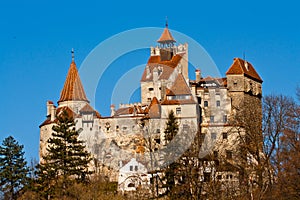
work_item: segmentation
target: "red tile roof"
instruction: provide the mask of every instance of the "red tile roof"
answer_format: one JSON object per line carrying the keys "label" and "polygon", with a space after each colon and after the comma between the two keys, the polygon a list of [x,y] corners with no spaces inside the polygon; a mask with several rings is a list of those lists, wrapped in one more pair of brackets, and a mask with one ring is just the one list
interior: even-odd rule
{"label": "red tile roof", "polygon": [[162,62],[160,56],[150,56],[147,66],[148,66],[150,71],[150,75],[151,76],[147,77],[147,71],[146,67],[145,69],[142,76],[141,81],[145,81],[152,80],[153,78],[153,69],[156,67],[160,66],[162,69],[162,71],[159,77],[159,80],[164,80],[168,79],[181,60],[183,55],[177,54],[173,56],[171,60],[163,61]]}
{"label": "red tile roof", "polygon": [[[233,63],[226,73],[226,75],[237,74],[242,74],[249,77],[254,79],[261,83],[263,82],[263,81],[254,68],[251,63],[250,63],[242,59],[238,58],[234,58],[234,62]],[[244,62],[247,62],[248,66],[248,70],[245,65],[246,63]]]}
{"label": "red tile roof", "polygon": [[191,91],[184,78],[182,74],[180,72],[175,80],[174,84],[172,85],[171,89],[167,90],[166,96],[167,94],[167,96],[184,95],[191,95]]}
{"label": "red tile roof", "polygon": [[[172,105],[189,104],[193,104],[197,103],[195,102],[191,93],[191,91],[184,78],[182,74],[178,74],[178,75],[174,83],[171,88],[171,89],[166,88],[166,97],[161,104],[162,105]],[[189,99],[168,99],[168,96],[182,96],[181,95],[188,96],[191,98]]]}
{"label": "red tile roof", "polygon": [[95,110],[88,104],[87,104],[78,112],[82,113],[80,112],[95,112]]}
{"label": "red tile roof", "polygon": [[173,43],[176,42],[172,35],[167,26],[166,26],[162,34],[158,40],[157,41],[157,42],[162,43],[171,43],[169,42]]}
{"label": "red tile roof", "polygon": [[[56,115],[60,116],[61,115],[62,115],[64,111],[66,112],[69,117],[73,117],[74,118],[79,116],[74,112],[67,106],[64,106],[62,107],[57,108],[56,113]],[[50,117],[46,117],[48,118],[38,127],[42,127],[42,126],[54,123],[57,123],[58,122],[57,118],[53,121],[52,122]]]}
{"label": "red tile roof", "polygon": [[61,92],[60,98],[58,102],[59,103],[60,102],[73,100],[88,101],[84,90],[78,73],[75,62],[73,61],[72,60],[66,79],[64,86]]}
{"label": "red tile roof", "polygon": [[161,114],[161,109],[160,104],[156,97],[154,97],[151,102],[149,106],[148,116],[151,118],[160,118]]}
{"label": "red tile roof", "polygon": [[69,117],[73,117],[74,118],[79,116],[79,115],[72,111],[72,109],[67,106],[62,106],[64,107],[58,107],[56,111],[56,115],[60,116],[60,115],[64,113],[62,112],[66,112]]}
{"label": "red tile roof", "polygon": [[134,114],[134,112],[137,114],[145,114],[145,112],[141,107],[141,106],[132,105],[132,106],[127,107],[123,108],[119,108],[119,109],[115,111],[115,115],[113,116],[129,115]]}

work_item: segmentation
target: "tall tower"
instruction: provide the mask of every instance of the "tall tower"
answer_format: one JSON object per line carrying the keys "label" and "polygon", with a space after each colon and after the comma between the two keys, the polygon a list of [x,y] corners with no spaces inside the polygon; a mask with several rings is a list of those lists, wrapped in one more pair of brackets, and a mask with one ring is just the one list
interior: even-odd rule
{"label": "tall tower", "polygon": [[263,81],[254,68],[251,63],[245,60],[239,58],[235,58],[233,63],[226,73],[227,79],[228,96],[231,97],[232,109],[235,119],[234,118],[235,123],[239,124],[244,129],[246,137],[250,137],[252,141],[255,141],[259,143],[255,148],[260,147],[260,152],[262,149],[262,104],[261,100],[262,96],[262,83]]}
{"label": "tall tower", "polygon": [[[83,121],[85,116],[90,113],[92,113],[95,111],[87,112],[86,109],[89,105],[89,102],[87,98],[80,79],[74,59],[74,52],[72,49],[72,59],[67,76],[65,81],[64,86],[61,92],[60,98],[58,101],[58,106],[56,107],[52,101],[47,101],[47,109],[46,120],[39,126],[40,130],[40,151],[39,149],[40,158],[41,160],[43,155],[45,155],[47,146],[47,140],[51,137],[52,133],[52,128],[57,122],[56,116],[62,114],[64,110],[69,115],[75,118],[75,117],[80,115],[83,116],[79,119]],[[100,113],[95,113],[96,117],[100,117]]]}
{"label": "tall tower", "polygon": [[150,104],[151,100],[155,97],[160,101],[164,100],[166,93],[166,89],[169,88],[170,89],[174,82],[180,72],[188,83],[188,44],[182,44],[176,45],[176,41],[172,35],[168,27],[167,21],[165,27],[161,35],[157,41],[158,45],[155,47],[151,47],[150,57],[143,73],[141,81],[141,102],[144,104]]}

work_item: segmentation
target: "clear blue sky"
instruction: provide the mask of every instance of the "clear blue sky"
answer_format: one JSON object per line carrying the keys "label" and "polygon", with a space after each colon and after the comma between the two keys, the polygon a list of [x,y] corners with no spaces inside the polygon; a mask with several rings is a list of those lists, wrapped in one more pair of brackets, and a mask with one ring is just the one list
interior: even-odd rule
{"label": "clear blue sky", "polygon": [[[199,42],[209,53],[217,65],[223,76],[235,57],[242,57],[245,51],[247,60],[252,63],[264,81],[263,86],[263,94],[280,93],[293,96],[297,84],[300,84],[300,24],[299,3],[295,1],[196,1],[98,1],[28,1],[0,1],[0,96],[0,141],[9,135],[14,136],[19,142],[24,145],[27,159],[38,158],[39,136],[39,126],[45,118],[47,100],[57,101],[65,79],[70,62],[70,48],[76,48],[76,61],[78,68],[92,49],[102,41],[115,34],[130,29],[142,27],[164,27],[165,17],[168,16],[170,28],[182,32]],[[134,57],[129,55],[127,59],[114,62],[118,64],[126,63],[127,67],[146,61],[148,52],[139,52],[138,62],[132,61]],[[106,116],[109,105],[105,101],[96,104],[96,109]],[[97,91],[97,95],[101,95],[101,91]]]}

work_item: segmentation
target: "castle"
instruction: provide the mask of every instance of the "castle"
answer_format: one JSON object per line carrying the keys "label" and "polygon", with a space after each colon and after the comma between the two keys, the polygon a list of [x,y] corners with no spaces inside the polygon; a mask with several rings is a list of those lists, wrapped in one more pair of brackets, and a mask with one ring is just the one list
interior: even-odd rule
{"label": "castle", "polygon": [[[200,69],[195,70],[195,80],[190,80],[188,76],[188,44],[177,44],[167,26],[157,41],[159,45],[150,48],[150,56],[140,80],[141,94],[141,102],[133,104],[121,104],[118,108],[111,104],[111,116],[104,117],[90,105],[79,76],[73,55],[72,60],[57,106],[51,101],[47,101],[47,110],[46,119],[40,126],[40,159],[46,152],[47,139],[51,136],[53,126],[56,122],[56,117],[64,111],[73,116],[76,123],[76,129],[82,129],[80,139],[85,141],[87,150],[91,153],[94,159],[93,166],[97,171],[101,168],[96,166],[110,165],[108,170],[114,170],[111,180],[126,180],[118,175],[118,169],[124,170],[128,163],[138,163],[135,167],[130,165],[126,168],[129,174],[139,170],[137,165],[143,166],[143,173],[146,173],[145,167],[149,167],[149,159],[147,159],[150,147],[145,138],[150,138],[152,151],[157,152],[166,145],[164,137],[164,132],[170,111],[173,111],[179,122],[179,129],[182,134],[196,134],[200,132],[205,135],[205,144],[210,144],[216,141],[224,141],[221,146],[208,147],[203,145],[203,152],[226,155],[229,159],[235,156],[227,143],[230,143],[233,136],[226,133],[233,127],[229,122],[246,103],[261,110],[262,80],[252,65],[247,61],[236,57],[226,73],[226,77],[202,77]],[[160,155],[156,154],[156,168],[160,167]],[[129,190],[133,183],[119,183]],[[261,127],[258,121],[257,127]]]}

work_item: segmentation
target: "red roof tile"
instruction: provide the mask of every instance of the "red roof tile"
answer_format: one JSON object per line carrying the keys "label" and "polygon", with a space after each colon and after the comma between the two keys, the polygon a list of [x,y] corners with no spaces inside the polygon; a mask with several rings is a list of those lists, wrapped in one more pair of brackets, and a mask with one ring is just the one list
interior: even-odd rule
{"label": "red roof tile", "polygon": [[113,116],[129,115],[134,114],[134,112],[137,114],[145,114],[144,110],[140,107],[142,106],[133,105],[128,107],[123,108],[119,108],[119,109],[115,111],[115,115]]}
{"label": "red roof tile", "polygon": [[157,41],[157,42],[162,43],[171,43],[169,42],[173,43],[176,42],[168,28],[168,26],[166,26],[162,34],[158,40]]}
{"label": "red roof tile", "polygon": [[73,100],[88,101],[84,90],[78,73],[75,62],[73,61],[72,60],[66,79],[64,86],[61,92],[60,98],[58,102],[59,103],[60,102]]}
{"label": "red roof tile", "polygon": [[[233,63],[226,73],[226,75],[235,74],[242,74],[249,77],[254,79],[262,83],[263,81],[254,68],[251,63],[250,63],[246,61],[239,58],[234,58],[234,62]],[[244,62],[247,62],[248,66],[248,70],[245,65],[246,63]]]}
{"label": "red roof tile", "polygon": [[175,80],[175,81],[170,90],[167,90],[166,96],[167,94],[167,96],[184,95],[191,95],[191,91],[184,78],[182,74],[180,73],[179,73],[176,79]]}
{"label": "red roof tile", "polygon": [[[68,106],[65,106],[57,108],[56,112],[56,116],[57,114],[58,116],[62,115],[64,111],[66,112],[69,117],[74,117],[72,118],[79,117],[76,113],[71,110]],[[38,127],[42,127],[42,126],[54,123],[57,123],[58,122],[57,118],[53,121],[51,121],[50,117],[46,117],[48,118]]]}
{"label": "red roof tile", "polygon": [[156,97],[154,97],[151,102],[149,106],[148,116],[151,118],[160,118],[161,114],[161,109],[160,104]]}
{"label": "red roof tile", "polygon": [[60,115],[64,113],[62,112],[66,112],[69,117],[74,117],[72,118],[78,117],[78,113],[77,115],[76,113],[72,111],[72,109],[67,106],[62,106],[64,107],[58,107],[56,111],[56,115],[60,116]]}
{"label": "red roof tile", "polygon": [[159,80],[164,80],[168,79],[181,60],[183,55],[177,54],[173,56],[171,60],[165,61],[161,61],[161,60],[160,56],[150,56],[147,66],[148,66],[150,71],[150,75],[151,76],[147,77],[147,68],[145,68],[145,69],[142,76],[141,81],[145,81],[152,80],[153,78],[153,69],[156,67],[160,66],[162,69],[162,71],[159,77]]}
{"label": "red roof tile", "polygon": [[95,110],[88,104],[87,104],[78,112],[95,112]]}

